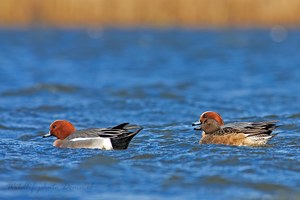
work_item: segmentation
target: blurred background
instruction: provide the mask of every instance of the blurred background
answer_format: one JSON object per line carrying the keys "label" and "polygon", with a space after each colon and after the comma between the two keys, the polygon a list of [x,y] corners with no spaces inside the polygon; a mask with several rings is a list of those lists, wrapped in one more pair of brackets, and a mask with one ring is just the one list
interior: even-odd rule
{"label": "blurred background", "polygon": [[216,0],[156,0],[152,1],[146,0],[47,0],[42,1],[38,0],[26,0],[22,1],[14,0],[2,0],[0,11],[0,26],[21,26],[25,27],[32,26],[78,27],[113,26],[129,27],[136,26],[175,27],[173,26],[186,27],[267,27],[278,25],[282,25],[290,27],[299,25],[300,0],[274,0],[270,1],[252,0],[226,0],[222,1]]}
{"label": "blurred background", "polygon": [[[96,0],[0,0],[0,199],[118,199],[267,199],[300,199],[300,148],[299,144],[300,120],[300,58],[299,54],[300,42],[300,0]],[[226,123],[236,121],[257,121],[278,120],[277,136],[273,138],[267,147],[237,147],[218,145],[198,145],[201,133],[193,130],[192,122],[198,120],[201,113],[208,110],[218,111]],[[127,121],[145,127],[131,142],[126,151],[106,151],[94,149],[57,149],[52,146],[54,138],[43,139],[42,135],[48,132],[49,126],[56,119],[68,119],[79,129],[98,127],[110,127]]]}

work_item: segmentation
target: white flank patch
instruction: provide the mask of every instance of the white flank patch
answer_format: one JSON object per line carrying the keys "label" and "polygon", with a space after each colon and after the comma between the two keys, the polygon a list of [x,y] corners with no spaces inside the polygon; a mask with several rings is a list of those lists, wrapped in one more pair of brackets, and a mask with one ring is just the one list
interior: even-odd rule
{"label": "white flank patch", "polygon": [[104,138],[96,137],[98,138],[93,137],[89,138],[88,137],[86,138],[75,138],[70,140],[70,142],[76,142],[85,141],[89,141],[90,139],[91,143],[92,144],[90,144],[85,148],[97,148],[102,149],[111,150],[113,149],[112,144],[109,138]]}
{"label": "white flank patch", "polygon": [[104,148],[107,150],[112,150],[113,148],[111,141],[109,138],[102,138],[104,142],[103,143]]}
{"label": "white flank patch", "polygon": [[261,137],[253,136],[247,137],[245,141],[251,145],[265,145],[268,141],[271,137],[272,139],[272,135],[268,136]]}

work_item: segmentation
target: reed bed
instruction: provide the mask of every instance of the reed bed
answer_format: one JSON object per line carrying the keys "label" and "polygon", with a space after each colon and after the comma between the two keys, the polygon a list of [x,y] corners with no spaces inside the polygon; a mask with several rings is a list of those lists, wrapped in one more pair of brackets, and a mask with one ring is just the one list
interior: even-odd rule
{"label": "reed bed", "polygon": [[0,26],[4,27],[9,26],[55,26],[62,27],[125,26],[173,26],[196,27],[229,27],[233,26],[242,27],[261,27],[278,25],[291,26],[299,26],[300,22],[300,0],[0,0]]}

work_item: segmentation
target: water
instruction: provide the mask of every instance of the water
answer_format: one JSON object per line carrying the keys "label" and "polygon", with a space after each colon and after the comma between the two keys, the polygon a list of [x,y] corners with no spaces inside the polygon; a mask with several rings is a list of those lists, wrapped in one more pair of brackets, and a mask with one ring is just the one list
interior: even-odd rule
{"label": "water", "polygon": [[[0,30],[0,143],[1,153],[0,178],[1,199],[47,198],[52,199],[233,199],[300,199],[300,152],[299,148],[300,116],[300,60],[299,51],[300,45],[299,30],[289,30],[287,39],[280,43],[272,41],[269,30],[182,30],[173,29],[157,30],[146,29],[126,30],[107,29],[100,30]],[[192,130],[191,123],[197,120],[200,114],[208,109],[220,112],[226,122],[239,121],[279,120],[278,134],[267,147],[236,147],[217,145],[199,145],[200,133]],[[133,139],[128,149],[124,151],[105,151],[89,149],[57,149],[52,146],[54,138],[45,139],[40,136],[48,132],[49,124],[56,119],[67,119],[73,122],[78,129],[84,128],[113,126],[124,121],[143,125],[144,130]]]}

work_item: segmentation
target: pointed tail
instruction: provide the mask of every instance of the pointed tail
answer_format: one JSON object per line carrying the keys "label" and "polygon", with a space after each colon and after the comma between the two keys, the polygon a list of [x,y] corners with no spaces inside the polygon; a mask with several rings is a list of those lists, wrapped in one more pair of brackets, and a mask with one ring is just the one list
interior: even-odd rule
{"label": "pointed tail", "polygon": [[111,138],[111,142],[113,147],[113,149],[121,150],[122,149],[127,149],[129,144],[133,137],[139,133],[139,132],[144,128],[140,126],[127,123],[124,123],[112,128],[116,129],[115,128],[126,130],[124,131],[128,132],[121,137]]}

